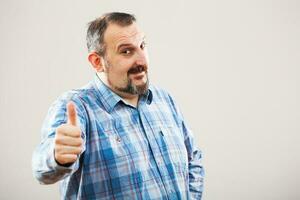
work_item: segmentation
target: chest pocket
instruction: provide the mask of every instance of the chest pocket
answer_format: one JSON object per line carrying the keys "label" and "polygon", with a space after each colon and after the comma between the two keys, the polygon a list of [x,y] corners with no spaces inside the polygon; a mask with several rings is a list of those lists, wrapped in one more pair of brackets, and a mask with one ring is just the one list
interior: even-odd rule
{"label": "chest pocket", "polygon": [[122,143],[121,137],[120,137],[118,133],[114,128],[110,128],[110,129],[105,130],[104,129],[102,133],[99,133],[99,145],[101,146],[100,150],[102,151],[102,154],[108,168],[112,168],[116,167],[117,163],[118,165],[121,159],[126,159],[126,152]]}
{"label": "chest pocket", "polygon": [[158,129],[157,137],[159,137],[158,142],[161,150],[165,156],[165,157],[169,158],[171,163],[180,171],[184,171],[187,170],[188,166],[188,160],[186,147],[184,143],[184,137],[180,131],[179,128],[173,125],[165,124],[167,125],[161,125]]}
{"label": "chest pocket", "polygon": [[[140,131],[137,125],[126,123],[123,120],[121,124],[120,122],[114,124],[113,126],[106,126],[106,130],[99,134],[99,138],[98,141],[101,146],[100,150],[102,155],[103,162],[105,162],[107,169],[110,174],[111,178],[115,178],[132,176],[128,178],[131,179],[136,176],[134,175],[136,172],[148,169],[148,155],[147,146],[144,140],[146,140]],[[121,185],[125,186],[126,181]]]}

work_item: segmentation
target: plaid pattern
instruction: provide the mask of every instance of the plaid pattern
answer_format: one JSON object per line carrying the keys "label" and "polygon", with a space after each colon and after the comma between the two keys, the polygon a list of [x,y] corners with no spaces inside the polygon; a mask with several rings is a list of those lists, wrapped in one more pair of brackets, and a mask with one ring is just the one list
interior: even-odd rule
{"label": "plaid pattern", "polygon": [[[130,200],[139,199],[201,199],[203,187],[203,170],[201,162],[201,152],[194,146],[192,132],[187,128],[180,112],[170,95],[166,91],[150,85],[148,93],[140,97],[137,108],[133,107],[122,100],[119,96],[114,93],[96,77],[86,86],[80,89],[70,91],[61,96],[50,108],[42,128],[42,140],[33,154],[32,166],[35,177],[43,184],[49,184],[60,181],[61,199],[103,199],[107,200],[116,199],[126,199]],[[72,165],[68,167],[60,166],[55,162],[53,152],[53,144],[56,128],[67,120],[66,111],[66,103],[72,100],[76,105],[78,120],[81,128],[84,141],[84,148],[78,160]]]}

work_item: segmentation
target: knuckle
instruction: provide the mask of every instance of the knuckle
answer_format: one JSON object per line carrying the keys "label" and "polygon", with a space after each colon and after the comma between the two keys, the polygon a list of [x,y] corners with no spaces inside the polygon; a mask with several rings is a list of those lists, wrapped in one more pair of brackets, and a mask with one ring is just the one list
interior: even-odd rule
{"label": "knuckle", "polygon": [[54,141],[55,145],[58,145],[62,143],[63,137],[62,139],[61,135],[57,134],[59,135],[56,135]]}
{"label": "knuckle", "polygon": [[67,127],[66,128],[66,124],[62,124],[56,128],[56,134],[61,135]]}
{"label": "knuckle", "polygon": [[54,149],[56,153],[57,152],[59,148],[59,146],[55,141],[54,145]]}
{"label": "knuckle", "polygon": [[61,147],[60,145],[55,145],[54,149],[55,153],[55,154],[59,156],[61,153],[62,148]]}
{"label": "knuckle", "polygon": [[82,150],[82,147],[78,147],[78,154],[80,154]]}
{"label": "knuckle", "polygon": [[76,155],[72,154],[67,154],[66,157],[67,160],[70,161],[75,161],[77,157]]}
{"label": "knuckle", "polygon": [[75,136],[80,137],[81,135],[81,131],[77,126],[76,129],[74,131]]}
{"label": "knuckle", "polygon": [[78,145],[81,146],[83,145],[83,141],[81,137],[78,141]]}
{"label": "knuckle", "polygon": [[75,162],[77,159],[77,157],[73,156],[70,158],[70,162]]}
{"label": "knuckle", "polygon": [[60,126],[56,128],[56,135],[57,135],[61,133],[63,128],[61,127],[63,126]]}
{"label": "knuckle", "polygon": [[56,160],[60,162],[64,161],[63,160],[62,156],[60,154],[56,154],[55,157]]}

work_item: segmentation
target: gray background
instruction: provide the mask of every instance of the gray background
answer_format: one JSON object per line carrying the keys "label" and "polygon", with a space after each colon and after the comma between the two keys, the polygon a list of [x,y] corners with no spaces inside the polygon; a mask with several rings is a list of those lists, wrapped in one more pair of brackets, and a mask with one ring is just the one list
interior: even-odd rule
{"label": "gray background", "polygon": [[85,45],[86,23],[108,11],[123,11],[135,13],[148,38],[150,60],[151,82],[168,89],[177,100],[189,124],[194,131],[198,144],[203,149],[206,174],[204,200],[299,200],[300,158],[299,134],[300,130],[299,81],[300,51],[300,2],[296,0],[260,0],[160,1],[98,1],[58,0],[45,1],[35,0],[20,1],[14,0],[1,0],[0,7],[0,45],[0,79],[1,97],[0,106],[1,132],[0,199],[58,199],[58,185],[41,186],[33,178],[31,170],[31,158],[33,150],[40,140],[40,132],[41,124],[51,103],[64,91],[82,86],[93,77],[93,71],[87,60],[87,53]]}

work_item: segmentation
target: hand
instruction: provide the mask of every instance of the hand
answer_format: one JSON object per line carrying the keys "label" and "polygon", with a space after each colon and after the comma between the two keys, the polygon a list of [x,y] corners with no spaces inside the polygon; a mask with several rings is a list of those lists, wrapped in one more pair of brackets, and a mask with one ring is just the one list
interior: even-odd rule
{"label": "hand", "polygon": [[60,125],[56,130],[56,134],[54,144],[54,154],[56,162],[61,165],[65,165],[74,163],[77,159],[82,150],[82,147],[83,141],[81,137],[81,132],[80,128],[77,124],[77,115],[75,105],[72,101],[67,104],[67,108],[68,122],[65,124]]}

